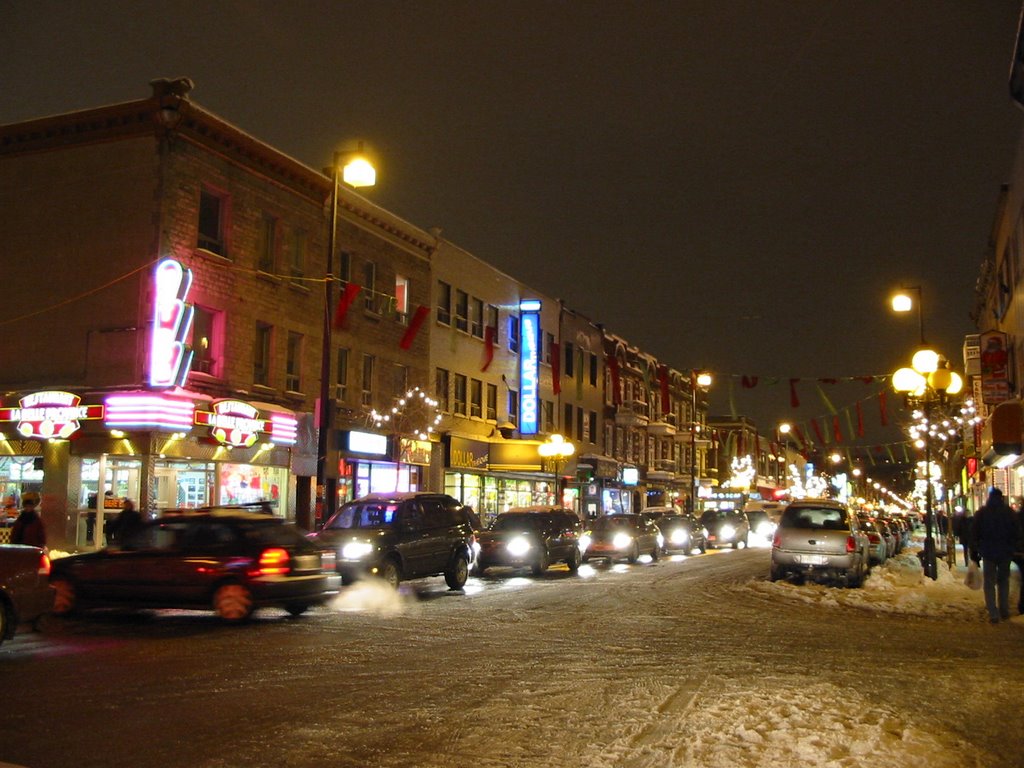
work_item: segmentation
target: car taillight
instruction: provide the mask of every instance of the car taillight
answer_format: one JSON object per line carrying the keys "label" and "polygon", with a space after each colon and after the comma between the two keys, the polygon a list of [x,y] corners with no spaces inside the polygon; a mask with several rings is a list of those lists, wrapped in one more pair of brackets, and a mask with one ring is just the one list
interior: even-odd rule
{"label": "car taillight", "polygon": [[51,561],[47,554],[43,553],[40,557],[39,566],[37,573],[41,576],[46,576],[48,577],[51,571]]}
{"label": "car taillight", "polygon": [[856,551],[856,542],[854,536],[849,536],[846,541],[846,553],[852,553]]}
{"label": "car taillight", "polygon": [[288,573],[290,570],[290,556],[287,550],[280,548],[270,548],[263,551],[259,558],[258,569],[258,575],[279,575]]}
{"label": "car taillight", "polygon": [[876,533],[871,533],[867,535],[872,544],[877,544],[881,542],[881,536]]}
{"label": "car taillight", "polygon": [[781,547],[781,533],[777,531],[776,532],[773,537],[772,544],[773,548],[777,548]]}

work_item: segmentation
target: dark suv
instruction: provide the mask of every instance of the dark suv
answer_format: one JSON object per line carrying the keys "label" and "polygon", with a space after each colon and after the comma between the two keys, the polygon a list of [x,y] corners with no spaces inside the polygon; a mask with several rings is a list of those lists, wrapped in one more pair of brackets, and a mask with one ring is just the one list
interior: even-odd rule
{"label": "dark suv", "polygon": [[748,519],[744,512],[733,509],[712,509],[704,512],[699,520],[707,532],[707,545],[714,548],[730,546],[735,549],[748,546],[750,527]]}
{"label": "dark suv", "polygon": [[320,548],[336,552],[337,569],[346,585],[366,573],[379,576],[394,587],[402,580],[443,574],[450,589],[457,590],[464,586],[473,557],[475,536],[470,510],[453,497],[438,493],[414,492],[370,495],[347,503],[327,521],[321,530],[308,535]]}
{"label": "dark suv", "polygon": [[579,545],[579,537],[582,531],[581,521],[575,513],[559,507],[539,506],[511,509],[497,516],[488,529],[478,535],[479,551],[475,571],[481,574],[490,566],[530,567],[535,575],[541,575],[553,562],[564,561],[573,574],[578,570],[582,557]]}

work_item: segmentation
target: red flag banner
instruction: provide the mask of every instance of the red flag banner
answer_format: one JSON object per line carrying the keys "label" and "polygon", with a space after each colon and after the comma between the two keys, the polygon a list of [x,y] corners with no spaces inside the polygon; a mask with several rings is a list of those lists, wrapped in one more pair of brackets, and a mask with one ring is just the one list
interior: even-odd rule
{"label": "red flag banner", "polygon": [[419,330],[423,324],[429,312],[428,306],[419,305],[416,310],[405,333],[399,343],[399,347],[406,350],[410,348]]}
{"label": "red flag banner", "polygon": [[560,343],[552,341],[550,344],[551,369],[553,394],[558,395],[561,391],[561,358]]}
{"label": "red flag banner", "polygon": [[842,442],[842,436],[839,417],[838,415],[833,415],[833,433],[835,441],[837,444]]}
{"label": "red flag banner", "polygon": [[800,380],[797,378],[793,378],[789,379],[790,389],[791,407],[796,408],[801,407],[796,388],[796,383]]}
{"label": "red flag banner", "polygon": [[335,311],[333,321],[333,326],[336,330],[342,327],[349,309],[361,289],[361,285],[351,282],[346,285],[346,286],[339,299]]}
{"label": "red flag banner", "polygon": [[860,401],[856,402],[857,422],[857,429],[856,433],[858,437],[864,437],[864,421],[862,405]]}
{"label": "red flag banner", "polygon": [[492,326],[486,326],[484,330],[484,361],[481,367],[481,371],[487,371],[493,359],[495,344],[495,336],[496,328]]}
{"label": "red flag banner", "polygon": [[818,440],[819,444],[825,445],[827,442],[824,438],[823,434],[819,425],[816,419],[812,418],[810,421],[811,425]]}
{"label": "red flag banner", "polygon": [[612,397],[614,405],[619,405],[622,401],[619,383],[619,365],[614,353],[608,360],[612,389]]}
{"label": "red flag banner", "polygon": [[747,376],[745,375],[741,377],[741,383],[744,388],[753,388],[757,386],[758,380],[758,376]]}

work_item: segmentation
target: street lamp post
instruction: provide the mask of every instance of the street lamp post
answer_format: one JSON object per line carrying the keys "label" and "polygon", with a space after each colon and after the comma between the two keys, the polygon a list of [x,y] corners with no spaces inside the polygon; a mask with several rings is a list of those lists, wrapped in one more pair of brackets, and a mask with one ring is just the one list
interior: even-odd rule
{"label": "street lamp post", "polygon": [[924,575],[937,580],[937,569],[934,530],[933,490],[931,472],[932,458],[930,428],[934,406],[944,404],[949,396],[959,394],[963,386],[963,380],[958,374],[948,369],[944,360],[935,351],[926,348],[920,350],[913,356],[912,367],[900,369],[893,374],[892,383],[895,390],[922,405],[925,428],[923,439],[925,455],[925,512],[926,534],[923,557]]}
{"label": "street lamp post", "polygon": [[[319,525],[334,513],[337,500],[337,478],[327,471],[329,435],[333,426],[332,419],[333,410],[328,406],[333,400],[331,389],[332,337],[333,333],[332,312],[335,277],[334,272],[338,210],[339,175],[343,181],[353,187],[372,186],[375,182],[375,172],[367,160],[361,156],[350,153],[334,152],[330,170],[331,184],[330,218],[324,284],[324,304],[322,338],[318,426],[315,525]],[[347,158],[346,163],[342,167],[342,158]]]}
{"label": "street lamp post", "polygon": [[561,435],[556,433],[549,436],[547,440],[538,447],[538,453],[550,465],[555,482],[556,504],[564,507],[564,492],[562,483],[561,470],[565,463],[575,452],[575,446]]}
{"label": "street lamp post", "polygon": [[690,435],[691,441],[690,464],[690,493],[688,499],[688,510],[691,515],[696,513],[696,497],[699,487],[699,480],[697,474],[696,434],[699,427],[699,422],[697,412],[697,388],[707,389],[711,384],[713,379],[709,373],[692,369],[690,382],[691,388],[691,414]]}
{"label": "street lamp post", "polygon": [[782,490],[786,490],[787,480],[786,472],[787,468],[788,450],[788,437],[792,429],[792,425],[787,422],[782,422],[776,427],[777,447],[781,449],[781,456],[777,457],[778,475],[778,483]]}

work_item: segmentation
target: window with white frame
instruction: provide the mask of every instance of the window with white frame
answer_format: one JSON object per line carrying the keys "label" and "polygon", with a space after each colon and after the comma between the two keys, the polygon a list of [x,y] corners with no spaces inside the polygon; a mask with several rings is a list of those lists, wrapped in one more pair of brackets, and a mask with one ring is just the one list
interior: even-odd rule
{"label": "window with white frame", "polygon": [[467,293],[459,289],[455,290],[455,326],[458,330],[467,331],[469,326],[468,310],[469,306],[469,298]]}
{"label": "window with white frame", "polygon": [[466,415],[467,411],[467,376],[460,374],[455,374],[454,379],[454,407],[453,412],[460,415]]}
{"label": "window with white frame", "polygon": [[450,379],[450,375],[449,371],[445,369],[437,368],[435,374],[435,397],[438,401],[439,407],[442,412],[451,412]]}
{"label": "window with white frame", "polygon": [[373,406],[373,401],[375,363],[375,356],[364,354],[362,358],[361,400],[362,406]]}
{"label": "window with white frame", "polygon": [[348,394],[349,368],[349,362],[350,350],[346,348],[338,348],[337,353],[335,388],[335,399],[342,401],[347,400]]}
{"label": "window with white frame", "polygon": [[303,339],[303,335],[295,332],[289,332],[287,341],[286,358],[286,390],[294,392],[302,392],[302,387],[301,371]]}
{"label": "window with white frame", "polygon": [[198,232],[197,247],[222,256],[226,255],[224,230],[225,230],[226,197],[211,190],[205,188],[200,191],[198,218]]}
{"label": "window with white frame", "polygon": [[470,417],[483,418],[483,384],[481,380],[477,379],[471,379],[470,384]]}
{"label": "window with white frame", "polygon": [[267,323],[257,322],[255,330],[253,358],[253,383],[258,385],[271,386],[270,372],[271,350],[273,327]]}
{"label": "window with white frame", "polygon": [[223,313],[217,310],[195,305],[193,318],[187,342],[193,353],[191,371],[217,376],[221,373],[220,359],[222,355],[223,337]]}
{"label": "window with white frame", "polygon": [[260,218],[257,251],[257,269],[266,273],[274,273],[276,268],[276,244],[277,218],[265,211]]}
{"label": "window with white frame", "polygon": [[397,318],[399,322],[404,323],[408,322],[409,304],[409,282],[408,278],[396,274],[395,295],[395,309]]}
{"label": "window with white frame", "polygon": [[363,263],[362,276],[362,284],[364,295],[364,306],[367,311],[376,312],[376,264],[370,260]]}
{"label": "window with white frame", "polygon": [[447,326],[451,324],[451,306],[452,290],[450,284],[439,280],[437,284],[437,303],[436,307],[437,323]]}
{"label": "window with white frame", "polygon": [[470,332],[472,336],[482,339],[484,335],[483,314],[483,303],[481,299],[473,297],[470,302]]}

